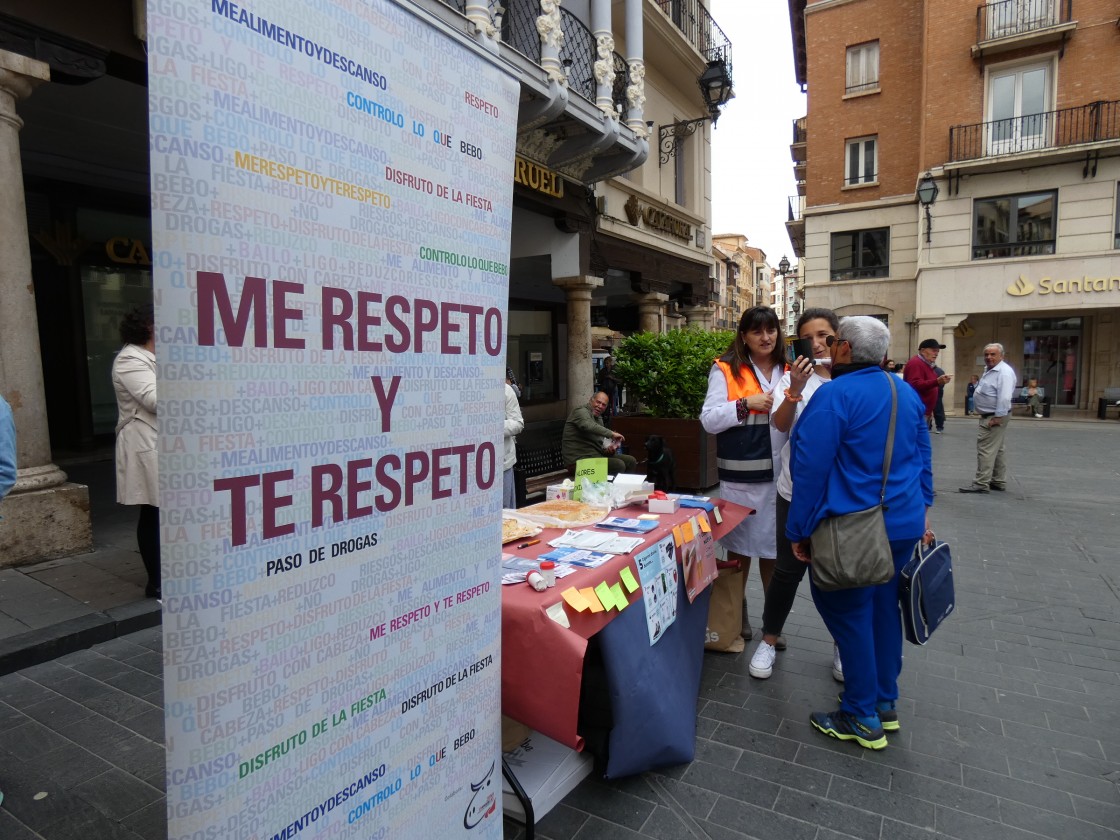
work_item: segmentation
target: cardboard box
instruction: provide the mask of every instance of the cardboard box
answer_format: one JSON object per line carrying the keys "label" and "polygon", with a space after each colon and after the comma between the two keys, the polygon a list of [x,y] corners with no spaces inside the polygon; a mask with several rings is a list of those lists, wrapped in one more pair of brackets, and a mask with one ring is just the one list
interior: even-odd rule
{"label": "cardboard box", "polygon": [[564,500],[569,499],[572,489],[559,485],[550,485],[546,487],[546,501],[557,500]]}
{"label": "cardboard box", "polygon": [[674,513],[680,508],[680,504],[679,500],[675,498],[661,499],[650,498],[648,502],[649,513]]}

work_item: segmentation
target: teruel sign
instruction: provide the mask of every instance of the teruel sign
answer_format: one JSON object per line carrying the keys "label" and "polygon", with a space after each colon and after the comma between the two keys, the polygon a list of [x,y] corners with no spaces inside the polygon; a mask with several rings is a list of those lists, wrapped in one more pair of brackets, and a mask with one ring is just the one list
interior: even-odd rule
{"label": "teruel sign", "polygon": [[515,167],[514,182],[528,188],[556,198],[562,198],[564,193],[563,180],[558,174],[540,165],[518,156],[515,159]]}
{"label": "teruel sign", "polygon": [[1015,297],[1024,297],[1037,291],[1038,295],[1065,294],[1076,292],[1101,292],[1120,291],[1120,276],[1102,277],[1091,277],[1087,275],[1075,278],[1061,278],[1057,279],[1047,276],[1040,279],[1037,287],[1021,274],[1018,279],[1005,290],[1008,294]]}

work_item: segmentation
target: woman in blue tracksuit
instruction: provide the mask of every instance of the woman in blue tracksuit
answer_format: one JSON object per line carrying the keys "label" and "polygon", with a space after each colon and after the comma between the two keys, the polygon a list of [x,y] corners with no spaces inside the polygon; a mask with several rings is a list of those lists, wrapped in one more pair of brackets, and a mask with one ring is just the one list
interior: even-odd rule
{"label": "woman in blue tracksuit", "polygon": [[[897,680],[902,665],[902,637],[897,572],[908,560],[918,539],[930,539],[927,511],[933,501],[930,442],[923,403],[912,388],[898,382],[896,429],[885,500],[885,521],[896,568],[896,578],[882,585],[824,592],[811,583],[814,602],[840,650],[846,687],[837,711],[812,713],[810,723],[823,733],[876,750],[887,746],[885,731],[898,731]],[[880,367],[889,345],[890,333],[882,322],[866,315],[841,319],[839,331],[831,346],[833,384],[820,390],[802,413],[791,437],[791,475],[794,489],[785,531],[798,558],[811,562],[810,536],[822,519],[869,508],[878,503],[882,480],[884,448],[888,433],[891,398],[890,383]]]}

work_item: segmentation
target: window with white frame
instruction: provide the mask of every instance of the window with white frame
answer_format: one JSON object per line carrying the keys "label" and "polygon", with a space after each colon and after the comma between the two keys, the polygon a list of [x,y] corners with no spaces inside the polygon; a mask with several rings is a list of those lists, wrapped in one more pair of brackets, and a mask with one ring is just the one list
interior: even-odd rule
{"label": "window with white frame", "polygon": [[1055,254],[1055,233],[1057,225],[1057,192],[1052,190],[1033,194],[1023,194],[975,199],[973,207],[974,220],[972,259],[983,259]]}
{"label": "window with white frame", "polygon": [[877,182],[878,178],[877,165],[877,136],[869,136],[846,141],[845,184],[850,186]]}
{"label": "window with white frame", "polygon": [[838,232],[831,233],[830,266],[831,280],[846,280],[890,277],[890,228],[884,228]]}
{"label": "window with white frame", "polygon": [[848,47],[846,53],[846,79],[845,94],[851,94],[865,92],[878,89],[879,85],[879,43],[877,40]]}
{"label": "window with white frame", "polygon": [[1052,61],[1041,63],[992,68],[988,74],[986,105],[987,116],[986,151],[988,155],[1002,155],[1045,148],[1051,144],[1055,114],[1051,110],[1053,75]]}

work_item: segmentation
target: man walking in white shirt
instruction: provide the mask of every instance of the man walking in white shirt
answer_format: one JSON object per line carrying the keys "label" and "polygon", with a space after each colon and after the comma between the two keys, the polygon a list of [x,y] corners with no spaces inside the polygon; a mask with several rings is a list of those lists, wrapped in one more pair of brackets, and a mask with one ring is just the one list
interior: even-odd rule
{"label": "man walking in white shirt", "polygon": [[1006,490],[1007,476],[1005,450],[1006,429],[1011,417],[1011,399],[1016,383],[1015,371],[1004,361],[1004,347],[998,343],[985,345],[984,354],[986,369],[981,376],[974,393],[975,409],[979,416],[979,430],[977,444],[977,470],[975,479],[970,486],[959,488],[962,493],[988,493],[989,489],[999,491]]}

